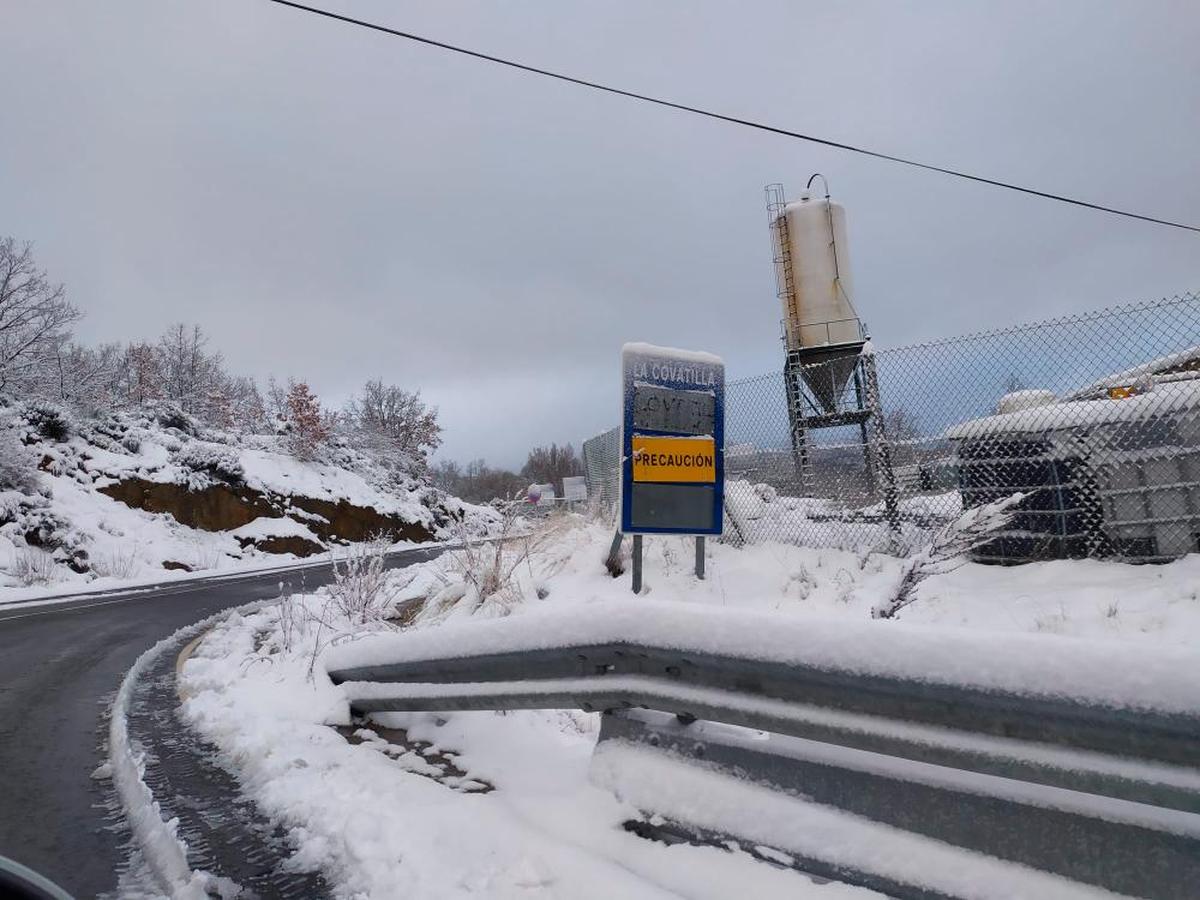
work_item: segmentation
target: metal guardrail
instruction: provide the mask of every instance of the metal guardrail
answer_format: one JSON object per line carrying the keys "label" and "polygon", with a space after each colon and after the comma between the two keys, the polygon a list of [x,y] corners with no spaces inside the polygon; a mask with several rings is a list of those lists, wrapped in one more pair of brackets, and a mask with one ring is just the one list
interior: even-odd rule
{"label": "metal guardrail", "polygon": [[[1065,698],[1037,697],[958,685],[852,673],[622,642],[391,663],[332,671],[357,712],[575,708],[604,712],[600,740],[624,740],[693,758],[878,822],[1125,894],[1158,898],[1191,897],[1200,880],[1200,716],[1093,705]],[[839,868],[836,877],[903,897],[941,896],[925,887],[889,881],[885,873]],[[711,721],[772,733],[767,741],[706,725]],[[804,869],[822,875],[820,860],[804,860]]]}

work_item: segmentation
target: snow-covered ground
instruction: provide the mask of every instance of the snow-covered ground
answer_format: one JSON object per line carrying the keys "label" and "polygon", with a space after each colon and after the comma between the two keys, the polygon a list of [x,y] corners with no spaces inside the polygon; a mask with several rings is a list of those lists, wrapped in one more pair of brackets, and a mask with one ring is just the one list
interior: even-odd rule
{"label": "snow-covered ground", "polygon": [[[16,602],[84,590],[101,590],[161,581],[188,575],[188,570],[233,571],[272,560],[254,552],[244,554],[232,533],[207,532],[185,527],[164,513],[155,514],[134,509],[75,480],[43,473],[38,477],[50,495],[43,508],[58,520],[70,524],[77,539],[86,544],[91,563],[90,571],[82,574],[52,560],[46,552],[28,546],[15,523],[0,526],[0,603]],[[45,572],[22,575],[19,568],[28,562],[45,566]],[[162,565],[168,561],[188,567],[169,570]],[[17,498],[0,492],[0,504]]]}
{"label": "snow-covered ground", "polygon": [[[970,563],[920,584],[916,601],[898,615],[902,623],[956,626],[972,630],[1047,633],[1071,636],[1194,645],[1200,632],[1200,553],[1162,565],[1140,566],[1097,560],[1059,560],[1004,567]],[[878,553],[766,543],[735,547],[708,540],[705,581],[694,579],[692,538],[652,537],[645,541],[643,597],[649,601],[673,601],[768,611],[787,616],[841,617],[866,622],[876,604],[896,591],[905,563],[900,558]],[[473,609],[469,601],[443,609],[439,608],[461,591],[457,557],[447,556],[407,571],[409,596],[433,592],[435,601],[425,615],[431,619],[505,613],[514,603],[579,602],[629,596],[629,575],[614,581],[599,564],[608,551],[612,533],[599,525],[578,523],[564,527],[534,555],[536,564],[515,569],[513,588]]]}
{"label": "snow-covered ground", "polygon": [[[962,858],[941,860],[942,845],[894,832],[795,798],[752,796],[706,771],[652,771],[607,752],[592,760],[597,718],[570,711],[375,715],[369,723],[350,722],[346,692],[324,677],[327,664],[352,662],[393,633],[407,645],[441,652],[453,634],[466,635],[487,618],[509,617],[504,626],[521,631],[519,620],[571,622],[636,620],[641,609],[665,631],[674,610],[696,610],[733,633],[771,630],[809,637],[810,648],[843,626],[864,665],[887,665],[889,635],[940,649],[896,665],[961,665],[1004,683],[1038,674],[1037,659],[1113,659],[1157,669],[1168,663],[1198,672],[1194,641],[1200,625],[1200,555],[1153,568],[1102,562],[1048,562],[1007,569],[970,564],[923,582],[896,620],[872,620],[871,610],[898,588],[904,561],[877,554],[764,543],[739,549],[710,540],[705,582],[694,578],[691,539],[647,539],[644,594],[631,597],[628,574],[613,580],[601,566],[612,532],[568,514],[547,520],[541,533],[511,544],[503,553],[477,547],[391,574],[378,603],[364,609],[323,591],[227,620],[209,634],[182,670],[186,715],[217,748],[264,811],[286,827],[296,847],[295,865],[321,867],[346,897],[594,897],[865,896],[867,892],[826,884],[763,863],[742,849],[667,846],[635,838],[620,826],[638,813],[630,799],[672,792],[734,797],[726,806],[762,810],[758,822],[792,823],[772,846],[807,846],[816,834],[891,856],[895,866],[944,870],[968,883],[987,871],[985,896],[1069,896],[1074,889],[1019,868],[958,870]],[[1029,665],[1006,667],[1003,652],[978,666],[990,635],[1017,648]],[[1102,665],[1096,679],[1077,678],[1079,691],[1105,690]]]}
{"label": "snow-covered ground", "polygon": [[893,534],[884,519],[885,509],[882,501],[866,506],[855,506],[837,499],[782,496],[771,485],[732,478],[726,484],[727,530],[749,543],[784,541],[810,547],[849,550],[920,547],[940,525],[952,521],[962,513],[961,496],[957,490],[928,495],[903,496],[899,501],[901,520],[899,536]]}

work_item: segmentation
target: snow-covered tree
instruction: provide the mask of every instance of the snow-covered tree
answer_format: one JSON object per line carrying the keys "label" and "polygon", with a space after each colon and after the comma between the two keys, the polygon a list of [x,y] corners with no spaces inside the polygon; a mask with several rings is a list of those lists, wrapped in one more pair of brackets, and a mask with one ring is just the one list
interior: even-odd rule
{"label": "snow-covered tree", "polygon": [[177,403],[187,414],[207,419],[208,408],[219,385],[224,368],[223,359],[219,353],[211,354],[207,352],[209,340],[198,325],[187,326],[179,323],[170,327],[157,343],[165,398]]}
{"label": "snow-covered tree", "polygon": [[53,383],[44,386],[48,389],[42,392],[60,402],[92,410],[111,408],[119,404],[120,385],[125,352],[119,343],[101,344],[93,349],[70,341],[59,348],[52,371]]}
{"label": "snow-covered tree", "polygon": [[362,448],[390,469],[406,473],[422,470],[427,466],[427,454],[441,444],[441,427],[437,421],[437,409],[427,406],[421,399],[419,391],[411,392],[394,385],[386,385],[380,380],[367,381],[362,391],[350,400],[346,407],[344,421]]}
{"label": "snow-covered tree", "polygon": [[264,401],[254,380],[245,376],[225,376],[221,392],[222,401],[227,418],[227,427],[231,426],[249,431],[260,431],[266,424],[266,414]]}
{"label": "snow-covered tree", "polygon": [[118,395],[122,405],[141,406],[163,398],[163,383],[161,359],[156,345],[146,342],[130,343],[125,347],[118,384]]}
{"label": "snow-covered tree", "polygon": [[45,272],[37,268],[30,244],[18,245],[12,237],[0,239],[0,391],[32,393],[53,382],[55,362],[60,347],[69,339],[71,326],[80,316],[80,312],[66,300],[64,286],[50,283]]}
{"label": "snow-covered tree", "polygon": [[317,397],[313,394],[306,382],[290,380],[286,398],[287,414],[287,440],[290,451],[299,459],[311,460],[319,447],[329,436],[328,424]]}
{"label": "snow-covered tree", "polygon": [[0,491],[13,490],[27,494],[35,493],[37,486],[36,470],[34,456],[22,443],[15,428],[0,422]]}

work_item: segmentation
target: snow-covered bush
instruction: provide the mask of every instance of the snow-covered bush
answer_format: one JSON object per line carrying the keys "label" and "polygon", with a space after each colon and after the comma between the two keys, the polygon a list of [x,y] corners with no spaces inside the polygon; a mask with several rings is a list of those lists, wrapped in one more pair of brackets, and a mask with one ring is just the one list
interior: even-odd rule
{"label": "snow-covered bush", "polygon": [[390,574],[385,567],[385,558],[389,542],[385,539],[377,539],[369,543],[353,546],[340,561],[335,559],[333,565],[333,582],[327,589],[335,610],[344,618],[357,625],[382,620],[391,610],[395,597],[390,585]]}
{"label": "snow-covered bush", "polygon": [[143,435],[152,422],[149,417],[122,410],[96,416],[79,424],[78,435],[89,443],[117,453],[136,453],[141,449]]}
{"label": "snow-covered bush", "polygon": [[91,569],[97,576],[127,579],[133,576],[137,570],[137,554],[132,548],[119,548],[91,560]]}
{"label": "snow-covered bush", "polygon": [[56,561],[51,554],[36,548],[27,548],[17,552],[12,567],[12,573],[21,585],[26,586],[43,585],[52,582],[55,578]]}
{"label": "snow-covered bush", "polygon": [[23,417],[35,430],[40,437],[46,440],[57,442],[65,441],[74,431],[74,422],[69,412],[57,404],[38,401],[24,403]]}
{"label": "snow-covered bush", "polygon": [[544,597],[540,588],[528,580],[522,581],[523,573],[533,579],[536,559],[538,568],[546,570],[548,561],[547,554],[580,519],[572,516],[554,515],[531,522],[522,515],[523,503],[509,502],[499,506],[500,521],[486,542],[471,536],[469,523],[456,523],[454,534],[461,547],[451,552],[442,590],[429,597],[417,619],[423,624],[435,623],[450,615],[506,616],[522,603]]}
{"label": "snow-covered bush", "polygon": [[23,445],[14,428],[0,427],[0,491],[9,490],[31,495],[36,492],[38,485],[34,455]]}
{"label": "snow-covered bush", "polygon": [[231,448],[212,444],[191,443],[182,447],[175,455],[175,462],[198,477],[189,478],[189,485],[194,488],[202,487],[214,481],[236,486],[244,484],[245,473],[236,451]]}
{"label": "snow-covered bush", "polygon": [[85,548],[89,537],[65,519],[42,500],[37,505],[23,504],[15,520],[17,528],[28,545],[48,552],[56,559],[81,572],[88,569],[88,554]]}
{"label": "snow-covered bush", "polygon": [[196,436],[199,432],[199,428],[195,420],[182,409],[177,403],[170,401],[160,401],[150,404],[156,421],[163,429],[174,429],[189,436]]}

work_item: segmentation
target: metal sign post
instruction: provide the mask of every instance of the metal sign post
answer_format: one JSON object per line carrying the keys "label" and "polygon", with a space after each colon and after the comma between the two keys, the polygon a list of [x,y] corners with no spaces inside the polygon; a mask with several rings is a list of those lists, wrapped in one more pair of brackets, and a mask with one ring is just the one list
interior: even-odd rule
{"label": "metal sign post", "polygon": [[639,593],[642,583],[641,534],[697,535],[695,573],[704,578],[703,535],[721,535],[723,523],[724,465],[724,365],[719,356],[642,344],[626,344],[622,351],[623,401],[620,532],[635,535],[633,553],[633,590]]}

